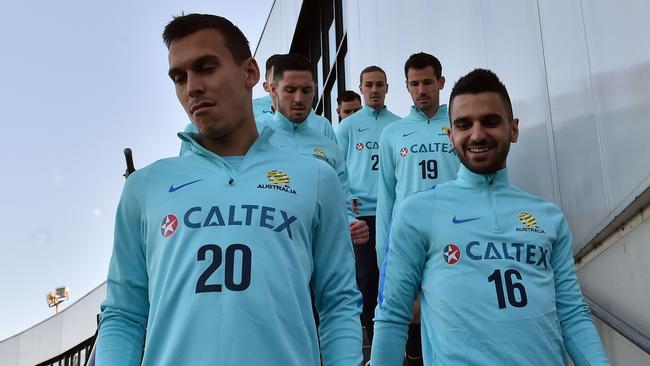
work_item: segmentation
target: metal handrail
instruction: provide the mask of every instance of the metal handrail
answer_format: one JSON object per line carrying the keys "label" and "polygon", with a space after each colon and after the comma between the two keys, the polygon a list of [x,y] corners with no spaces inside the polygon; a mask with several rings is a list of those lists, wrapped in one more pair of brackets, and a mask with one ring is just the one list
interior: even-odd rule
{"label": "metal handrail", "polygon": [[650,338],[649,338],[622,320],[617,317],[607,310],[586,296],[584,296],[585,301],[591,309],[593,315],[594,315],[612,328],[617,332],[648,354],[650,354]]}

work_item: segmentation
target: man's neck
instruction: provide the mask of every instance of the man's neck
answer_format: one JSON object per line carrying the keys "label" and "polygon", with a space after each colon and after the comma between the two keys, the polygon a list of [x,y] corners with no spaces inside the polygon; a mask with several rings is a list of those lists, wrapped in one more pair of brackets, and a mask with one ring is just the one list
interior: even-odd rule
{"label": "man's neck", "polygon": [[438,105],[432,108],[427,111],[423,110],[422,111],[429,119],[436,115],[440,107],[440,105]]}
{"label": "man's neck", "polygon": [[245,155],[259,135],[254,121],[252,118],[246,122],[244,122],[224,136],[217,139],[211,139],[200,137],[199,140],[200,144],[206,149],[220,156],[238,156]]}

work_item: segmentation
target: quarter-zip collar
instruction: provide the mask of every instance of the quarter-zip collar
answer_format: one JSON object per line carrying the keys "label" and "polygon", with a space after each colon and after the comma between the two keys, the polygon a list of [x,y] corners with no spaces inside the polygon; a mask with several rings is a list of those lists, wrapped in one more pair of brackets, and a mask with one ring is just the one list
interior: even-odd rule
{"label": "quarter-zip collar", "polygon": [[[226,182],[230,185],[235,185],[238,172],[229,165],[222,157],[215,153],[206,149],[198,142],[199,134],[194,132],[181,132],[177,134],[180,139],[188,144],[189,148],[194,154],[202,156],[224,170],[226,174]],[[263,128],[258,137],[249,148],[244,156],[239,168],[239,171],[245,171],[245,164],[247,163],[249,155],[254,154],[256,151],[266,149],[269,145],[269,138],[274,133],[273,129],[267,126]]]}
{"label": "quarter-zip collar", "polygon": [[409,112],[408,117],[411,119],[425,121],[428,123],[435,120],[445,119],[446,121],[448,112],[446,103],[439,106],[437,111],[435,115],[428,119],[427,115],[417,106],[412,106]]}
{"label": "quarter-zip collar", "polygon": [[494,188],[499,187],[504,187],[510,184],[509,183],[507,168],[504,168],[492,174],[478,174],[473,172],[461,164],[457,176],[457,181],[459,185],[464,187],[485,188],[489,186]]}
{"label": "quarter-zip collar", "polygon": [[271,118],[270,123],[271,127],[289,132],[299,132],[305,129],[309,128],[307,121],[309,117],[299,123],[293,122],[289,120],[281,113],[274,113],[273,117]]}
{"label": "quarter-zip collar", "polygon": [[366,115],[375,119],[379,119],[382,116],[386,114],[387,108],[385,105],[379,109],[375,109],[371,107],[367,106],[364,105],[361,110]]}

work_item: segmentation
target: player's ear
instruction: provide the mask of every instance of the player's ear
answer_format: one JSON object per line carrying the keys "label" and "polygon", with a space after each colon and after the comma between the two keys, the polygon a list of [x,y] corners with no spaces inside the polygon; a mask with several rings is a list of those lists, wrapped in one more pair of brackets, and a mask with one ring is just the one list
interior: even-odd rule
{"label": "player's ear", "polygon": [[259,68],[255,59],[251,57],[244,61],[243,62],[242,67],[244,74],[245,79],[245,83],[247,87],[252,88],[257,84],[260,78],[260,73]]}
{"label": "player's ear", "polygon": [[519,133],[518,125],[519,121],[519,119],[517,118],[513,118],[510,124],[511,134],[511,143],[516,143],[518,139]]}
{"label": "player's ear", "polygon": [[444,88],[445,82],[446,80],[444,76],[441,76],[439,79],[439,90],[442,90]]}

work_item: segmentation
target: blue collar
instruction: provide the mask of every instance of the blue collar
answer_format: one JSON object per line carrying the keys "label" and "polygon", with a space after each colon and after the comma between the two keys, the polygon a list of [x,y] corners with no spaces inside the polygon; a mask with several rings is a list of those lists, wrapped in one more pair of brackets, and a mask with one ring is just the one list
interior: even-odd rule
{"label": "blue collar", "polygon": [[364,105],[361,110],[362,111],[369,116],[375,118],[379,118],[381,114],[382,115],[386,113],[387,109],[385,105],[379,109],[375,109],[371,107]]}
{"label": "blue collar", "polygon": [[[191,150],[195,153],[206,157],[206,158],[223,160],[222,157],[206,149],[198,142],[199,138],[199,132],[179,132],[177,135],[181,140],[189,144]],[[247,151],[246,155],[252,151],[269,144],[269,138],[274,132],[272,128],[268,127],[264,127],[257,138]]]}
{"label": "blue collar", "polygon": [[290,132],[298,131],[302,131],[304,129],[308,128],[307,122],[309,118],[309,114],[302,122],[293,122],[289,120],[280,112],[275,112],[269,122],[271,127],[282,130]]}
{"label": "blue collar", "polygon": [[459,185],[467,187],[485,187],[486,185],[490,185],[494,187],[501,187],[508,186],[509,182],[507,168],[504,168],[491,174],[480,174],[472,172],[461,163],[459,171],[456,180]]}
{"label": "blue collar", "polygon": [[448,105],[444,104],[439,106],[437,111],[435,115],[430,118],[417,106],[412,106],[408,116],[412,119],[419,120],[428,121],[440,119],[446,119],[448,111],[446,106]]}

